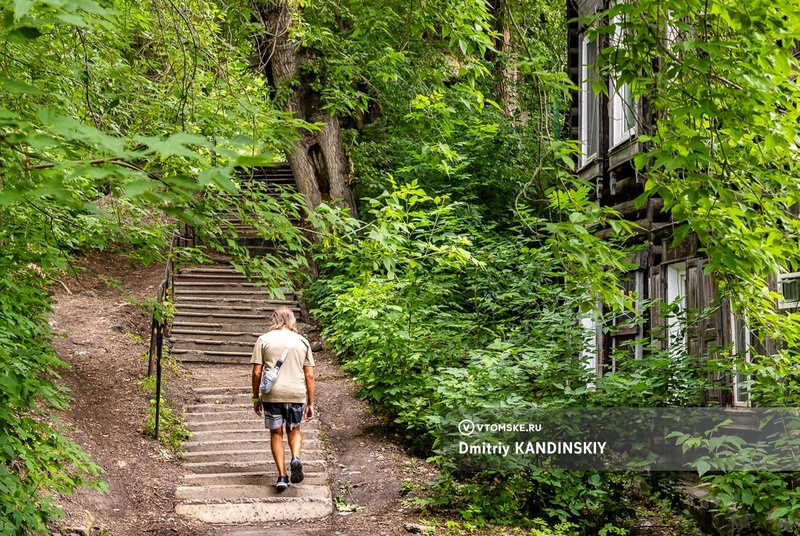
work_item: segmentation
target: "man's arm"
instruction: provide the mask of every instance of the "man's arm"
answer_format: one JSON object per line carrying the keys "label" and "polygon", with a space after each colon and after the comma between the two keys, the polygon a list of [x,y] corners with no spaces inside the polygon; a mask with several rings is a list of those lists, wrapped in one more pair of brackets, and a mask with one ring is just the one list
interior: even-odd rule
{"label": "man's arm", "polygon": [[251,381],[252,385],[253,401],[253,407],[254,411],[258,416],[262,416],[262,407],[260,399],[260,385],[262,368],[262,364],[253,364]]}
{"label": "man's arm", "polygon": [[315,398],[315,389],[314,366],[305,366],[303,367],[307,392],[307,400],[306,419],[309,420],[313,417],[314,413],[313,407]]}

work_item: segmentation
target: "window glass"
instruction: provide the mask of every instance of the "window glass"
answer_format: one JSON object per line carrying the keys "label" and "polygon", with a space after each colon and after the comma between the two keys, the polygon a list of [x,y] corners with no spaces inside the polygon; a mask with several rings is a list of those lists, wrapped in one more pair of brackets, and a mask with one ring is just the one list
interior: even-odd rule
{"label": "window glass", "polygon": [[683,317],[686,309],[686,263],[682,262],[669,265],[667,268],[667,301],[670,303],[676,302],[678,307],[678,312],[677,316],[671,316],[668,320],[669,346],[677,352],[687,352],[687,342]]}
{"label": "window glass", "polygon": [[[731,323],[733,331],[733,353],[739,358],[749,363],[751,361],[750,336],[750,331],[744,319],[733,317]],[[746,374],[736,373],[734,377],[734,384],[733,388],[734,400],[734,405],[749,405],[750,395],[748,387],[746,383],[749,378]]]}
{"label": "window glass", "polygon": [[[612,74],[612,78],[609,85],[611,97],[611,144],[614,146],[628,139],[634,134],[636,123],[635,103],[631,93],[630,84],[617,84],[616,75]],[[610,45],[614,47],[622,47],[624,43],[624,30],[620,17],[615,17],[612,21],[614,32]],[[616,53],[611,58],[617,58]]]}
{"label": "window glass", "polygon": [[580,53],[581,75],[581,83],[579,115],[580,119],[580,131],[583,153],[582,164],[586,163],[597,155],[599,147],[599,113],[598,98],[591,89],[595,76],[594,66],[597,62],[598,50],[598,43],[597,39],[590,40],[582,35]]}

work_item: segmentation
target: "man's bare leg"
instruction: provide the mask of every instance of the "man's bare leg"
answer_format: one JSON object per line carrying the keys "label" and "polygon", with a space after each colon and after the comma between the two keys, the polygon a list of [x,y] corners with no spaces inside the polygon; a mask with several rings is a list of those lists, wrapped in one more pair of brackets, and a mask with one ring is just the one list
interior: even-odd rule
{"label": "man's bare leg", "polygon": [[292,457],[299,457],[301,448],[302,439],[302,435],[299,424],[298,426],[296,426],[288,432],[288,443],[291,451]]}
{"label": "man's bare leg", "polygon": [[283,443],[283,431],[282,426],[278,428],[270,431],[270,435],[271,449],[275,463],[279,473],[279,476],[286,476],[285,463],[285,451]]}
{"label": "man's bare leg", "polygon": [[288,442],[292,454],[291,467],[292,471],[291,480],[292,483],[299,483],[303,481],[304,475],[302,464],[299,458],[302,441],[302,433],[300,429],[300,425],[297,425],[288,432]]}

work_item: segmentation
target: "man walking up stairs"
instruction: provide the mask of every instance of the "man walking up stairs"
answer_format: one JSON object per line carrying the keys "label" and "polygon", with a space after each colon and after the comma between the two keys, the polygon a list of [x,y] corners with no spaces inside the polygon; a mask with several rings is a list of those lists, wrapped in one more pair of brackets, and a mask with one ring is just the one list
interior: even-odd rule
{"label": "man walking up stairs", "polygon": [[[253,366],[251,379],[253,394],[254,411],[259,417],[264,416],[265,426],[270,432],[270,446],[278,472],[276,489],[280,491],[288,489],[289,481],[285,466],[285,451],[283,443],[283,431],[285,427],[291,454],[291,484],[303,482],[304,474],[300,454],[302,442],[301,426],[303,419],[309,420],[313,417],[314,393],[314,361],[309,341],[297,333],[295,316],[288,307],[282,306],[273,311],[269,332],[259,337],[255,345],[250,362]],[[262,378],[262,371],[266,372],[274,368],[278,371],[273,385],[266,386]]]}
{"label": "man walking up stairs", "polygon": [[[273,299],[268,290],[249,281],[229,265],[184,269],[176,277],[174,287],[175,312],[170,339],[173,355],[185,363],[190,372],[193,367],[219,367],[221,373],[206,386],[193,389],[197,403],[186,408],[185,423],[192,435],[184,445],[184,467],[186,471],[181,484],[176,490],[176,512],[209,523],[252,523],[325,517],[334,511],[319,422],[314,418],[303,423],[302,479],[281,492],[275,484],[280,474],[268,447],[271,435],[265,428],[265,419],[254,414],[253,390],[248,384],[246,371],[257,340],[268,330],[271,316],[278,309],[287,310],[293,317],[301,311],[292,294],[283,288],[284,300]],[[284,168],[274,167],[263,172],[260,179],[271,182],[271,175]],[[290,466],[292,459],[285,453],[284,466]],[[313,392],[309,392],[309,402],[313,402]],[[281,174],[277,180],[287,182]],[[221,379],[235,377],[235,381]]]}

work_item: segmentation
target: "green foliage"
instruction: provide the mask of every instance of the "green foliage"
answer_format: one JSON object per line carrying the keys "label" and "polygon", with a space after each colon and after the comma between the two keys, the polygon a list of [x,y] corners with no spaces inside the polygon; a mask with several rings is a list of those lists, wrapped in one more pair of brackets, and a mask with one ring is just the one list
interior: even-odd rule
{"label": "green foliage", "polygon": [[707,271],[715,274],[723,290],[760,336],[777,336],[794,348],[800,335],[797,314],[778,313],[773,306],[778,295],[768,291],[767,280],[782,271],[796,271],[799,257],[796,214],[798,161],[796,144],[800,91],[793,77],[800,63],[793,53],[800,37],[800,18],[789,2],[742,1],[654,0],[619,4],[595,20],[599,33],[614,31],[600,21],[602,16],[615,17],[625,29],[623,45],[605,52],[597,63],[600,73],[616,73],[620,82],[629,83],[636,97],[646,97],[656,119],[651,134],[639,139],[648,143],[648,151],[636,156],[636,164],[646,174],[645,196],[660,196],[679,224],[674,233],[676,242],[694,232],[708,255]]}
{"label": "green foliage", "polygon": [[523,528],[516,528],[510,529],[506,527],[493,526],[481,527],[468,521],[449,520],[441,523],[434,519],[423,519],[419,522],[430,530],[426,533],[435,534],[443,534],[447,536],[468,536],[472,534],[485,534],[489,531],[507,536],[573,536],[577,534],[575,525],[568,523],[560,523],[552,525],[541,519],[535,519]]}
{"label": "green foliage", "polygon": [[[417,180],[433,195],[447,194],[457,201],[469,203],[469,210],[510,223],[515,199],[522,185],[529,181],[542,189],[552,184],[554,174],[540,165],[552,131],[560,128],[561,119],[555,111],[566,102],[567,77],[558,72],[566,57],[560,35],[564,28],[563,7],[559,2],[504,2],[436,0],[417,5],[401,1],[325,0],[298,6],[291,32],[299,44],[314,50],[314,61],[303,67],[304,80],[311,80],[311,87],[322,95],[323,105],[340,119],[354,165],[356,191],[364,198],[375,198],[394,181],[403,183]],[[504,34],[511,40],[499,51]]]}
{"label": "green foliage", "polygon": [[[637,98],[646,98],[655,121],[646,136],[638,137],[649,149],[634,160],[645,180],[645,196],[659,196],[678,223],[674,231],[675,244],[694,233],[708,257],[706,272],[713,274],[722,291],[761,341],[772,337],[782,341],[782,350],[775,355],[757,357],[754,364],[736,362],[737,371],[754,374],[750,386],[755,404],[789,408],[797,405],[797,345],[800,335],[797,312],[777,311],[775,304],[779,297],[768,285],[777,273],[797,271],[800,254],[797,237],[798,171],[797,142],[800,95],[795,75],[800,64],[795,52],[800,41],[800,19],[791,2],[657,0],[620,3],[587,21],[599,35],[615,32],[607,21],[616,20],[624,29],[621,46],[607,49],[598,60],[597,71],[629,85]],[[749,516],[753,525],[767,534],[796,529],[797,505],[795,474],[706,474],[703,479],[722,512],[736,511]],[[698,461],[697,471],[724,470],[724,459],[716,466],[709,458]],[[709,447],[712,440],[699,438],[698,443]],[[724,441],[716,448],[736,448]]]}
{"label": "green foliage", "polygon": [[19,534],[23,531],[44,532],[48,522],[59,516],[58,508],[47,495],[43,495],[40,490],[51,490],[65,494],[84,484],[103,490],[105,485],[97,481],[102,469],[90,461],[88,454],[66,438],[67,429],[57,418],[69,399],[65,388],[56,385],[57,371],[67,365],[56,357],[48,342],[52,336],[47,320],[50,309],[50,298],[43,275],[25,261],[36,259],[36,255],[15,241],[5,240],[0,257],[0,405],[0,512],[0,533]]}
{"label": "green foliage", "polygon": [[[159,441],[175,453],[180,455],[182,451],[182,442],[188,440],[191,434],[185,427],[182,416],[176,415],[172,407],[170,407],[162,397],[159,410]],[[156,400],[151,398],[146,422],[142,431],[145,436],[155,438],[156,411]]]}
{"label": "green foliage", "polygon": [[[691,405],[701,389],[692,359],[647,347],[643,358],[597,380],[582,361],[585,337],[577,318],[599,300],[621,313],[634,313],[634,301],[620,293],[615,274],[626,271],[632,227],[591,199],[589,187],[568,174],[577,144],[560,141],[570,86],[564,73],[563,2],[325,0],[297,3],[289,35],[315,52],[301,73],[343,125],[366,222],[350,219],[325,206],[308,217],[320,232],[316,253],[321,277],[311,291],[315,312],[336,352],[359,383],[360,393],[386,412],[421,452],[436,449],[441,418],[455,408],[477,405],[499,410],[526,406]],[[238,269],[273,289],[302,282],[309,242],[293,227],[303,201],[285,192],[278,200],[256,188],[244,189],[236,176],[248,167],[270,162],[289,144],[315,128],[280,112],[287,88],[272,88],[252,62],[253,32],[263,32],[249,3],[205,0],[40,2],[0,0],[0,160],[4,164],[0,184],[0,360],[3,372],[0,485],[1,532],[37,531],[56,513],[40,490],[70,491],[99,471],[64,435],[52,412],[68,400],[52,376],[60,365],[49,346],[47,280],[66,269],[74,252],[123,250],[147,262],[162,260],[176,223],[190,224],[212,249],[231,251]],[[723,291],[763,338],[770,334],[787,342],[781,354],[742,369],[755,376],[754,401],[792,405],[797,398],[797,314],[776,316],[766,280],[780,269],[798,269],[796,204],[798,87],[792,78],[798,61],[790,52],[800,33],[796,11],[789,1],[647,0],[615,4],[608,14],[623,17],[626,46],[599,59],[598,71],[618,73],[638,97],[647,96],[658,120],[636,165],[647,170],[647,195],[660,195],[679,223],[675,237],[698,234]],[[572,520],[584,534],[615,534],[630,528],[631,506],[624,499],[640,483],[636,477],[557,472],[521,474],[509,479],[487,472],[463,479],[441,459],[445,473],[430,504],[455,506],[472,523],[542,518]],[[762,508],[754,518],[769,528],[777,513],[794,516],[792,479],[758,476],[719,496],[722,507]],[[254,259],[240,243],[232,217],[252,226],[275,247],[274,253]],[[198,250],[173,251],[178,262],[198,259]],[[610,33],[605,17],[594,23],[600,33]],[[611,240],[601,240],[594,232],[611,228]],[[146,304],[163,319],[171,312]],[[676,31],[664,40],[665,21]],[[532,531],[553,532],[533,522]]]}
{"label": "green foliage", "polygon": [[[265,81],[248,69],[249,44],[234,36],[236,12],[204,0],[169,2],[92,1],[46,2],[0,0],[0,159],[4,171],[0,177],[0,356],[2,389],[0,419],[0,530],[5,535],[42,531],[58,511],[49,494],[68,494],[83,484],[102,487],[96,480],[100,470],[81,448],[67,440],[58,416],[69,400],[66,391],[58,385],[57,370],[63,366],[48,343],[53,337],[46,320],[53,300],[45,285],[70,267],[70,259],[75,252],[119,250],[147,262],[163,260],[177,220],[212,229],[221,224],[205,212],[203,192],[237,192],[233,177],[237,169],[272,161],[284,142],[294,140],[300,123],[271,109],[270,103],[259,96]],[[177,444],[181,432],[164,431]]]}
{"label": "green foliage", "polygon": [[[196,228],[197,237],[212,251],[224,252],[232,256],[231,264],[238,270],[252,279],[268,287],[273,296],[282,299],[281,286],[290,287],[304,281],[303,276],[309,269],[307,254],[309,243],[301,228],[295,224],[304,214],[304,202],[300,195],[284,189],[276,196],[267,186],[255,181],[238,187],[234,193],[209,186],[197,207],[198,218],[204,223]],[[254,238],[265,240],[271,250],[255,255],[242,243]],[[241,224],[255,229],[256,235],[241,236],[236,226]]]}
{"label": "green foliage", "polygon": [[364,508],[358,505],[353,503],[349,503],[345,500],[340,497],[334,497],[334,504],[337,512],[349,512],[347,513],[357,512],[363,510]]}
{"label": "green foliage", "polygon": [[[598,379],[581,358],[586,338],[578,319],[585,296],[565,287],[565,273],[548,248],[521,234],[511,237],[471,228],[473,220],[460,217],[459,205],[427,194],[417,184],[403,185],[373,201],[368,224],[340,217],[326,208],[315,214],[318,227],[327,227],[318,248],[320,276],[311,289],[312,312],[325,327],[324,335],[359,385],[359,393],[387,413],[418,451],[436,454],[445,417],[473,407],[501,413],[536,406],[632,406],[688,404],[699,391],[694,362],[665,350],[649,349],[645,358]],[[636,514],[625,498],[640,477],[590,473],[522,470],[514,473],[479,470],[467,474],[451,460],[433,455],[443,472],[432,497],[416,500],[430,508],[453,507],[466,521],[516,523],[539,517],[577,523],[584,534],[594,534]]]}

